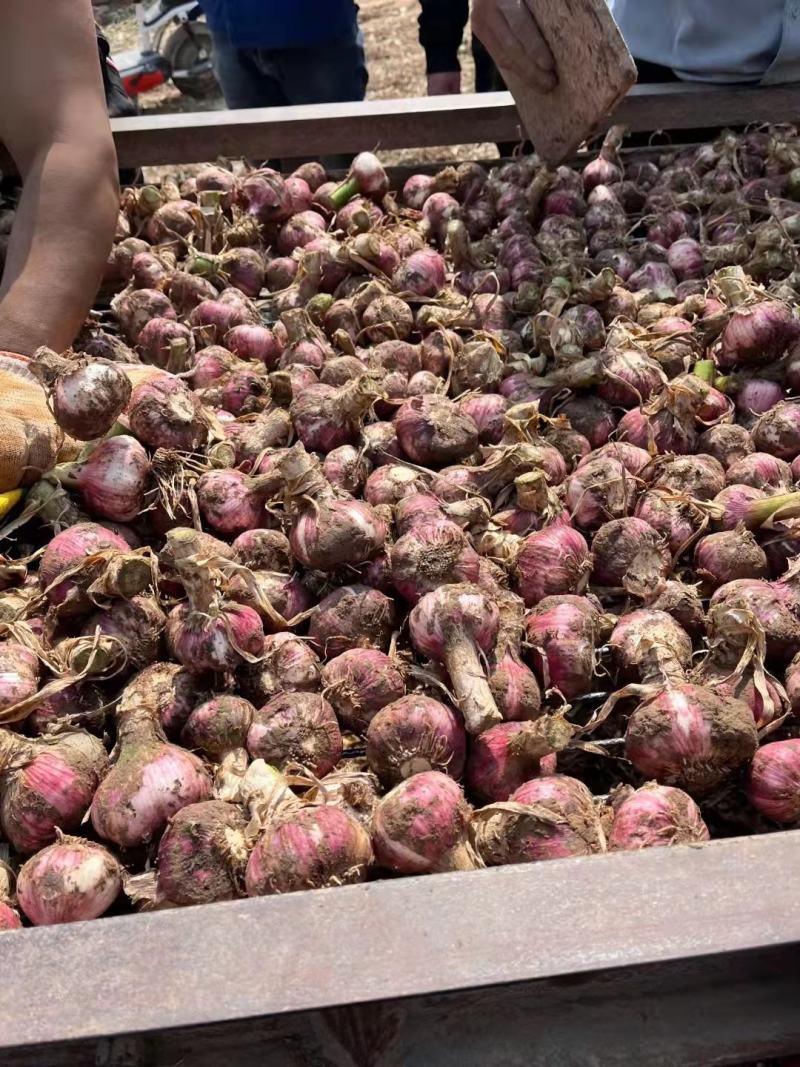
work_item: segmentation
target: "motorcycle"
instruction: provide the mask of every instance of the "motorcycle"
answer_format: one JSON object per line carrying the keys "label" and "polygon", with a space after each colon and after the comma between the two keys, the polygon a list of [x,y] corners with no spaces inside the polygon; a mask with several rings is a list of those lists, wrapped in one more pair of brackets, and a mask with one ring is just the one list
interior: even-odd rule
{"label": "motorcycle", "polygon": [[131,98],[171,81],[180,92],[194,98],[202,98],[219,92],[212,64],[212,35],[202,16],[202,10],[197,0],[156,0],[151,4],[137,3],[135,9],[138,28],[138,48],[112,56],[112,61],[119,72],[126,91]]}

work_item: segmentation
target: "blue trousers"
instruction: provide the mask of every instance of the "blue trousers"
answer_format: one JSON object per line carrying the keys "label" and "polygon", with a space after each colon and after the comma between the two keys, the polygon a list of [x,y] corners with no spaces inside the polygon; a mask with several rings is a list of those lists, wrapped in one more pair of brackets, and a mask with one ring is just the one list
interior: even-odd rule
{"label": "blue trousers", "polygon": [[[354,34],[352,38],[328,43],[323,46],[283,49],[237,48],[225,36],[214,32],[214,66],[228,108],[235,109],[282,106],[363,100],[368,79],[361,33]],[[331,169],[347,167],[352,156],[337,156],[323,158],[323,163]]]}

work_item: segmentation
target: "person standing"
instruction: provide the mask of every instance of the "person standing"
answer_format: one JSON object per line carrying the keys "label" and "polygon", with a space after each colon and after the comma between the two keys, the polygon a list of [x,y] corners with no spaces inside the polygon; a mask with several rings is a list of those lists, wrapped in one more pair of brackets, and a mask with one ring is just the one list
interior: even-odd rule
{"label": "person standing", "polygon": [[[800,81],[800,2],[794,0],[647,0],[608,0],[609,6],[639,70],[640,82],[680,80],[724,84],[774,84]],[[554,87],[555,62],[535,23],[535,4],[530,0],[473,0],[472,28],[500,62],[543,91]]]}
{"label": "person standing", "polygon": [[[639,83],[651,83],[685,81],[718,84],[774,84],[800,81],[800,0],[730,0],[723,4],[716,0],[608,0],[609,6],[637,66]],[[498,60],[540,90],[551,88],[555,78],[555,62],[535,23],[535,6],[532,0],[473,0],[472,27]],[[699,126],[690,130],[661,131],[670,137],[697,140],[712,140],[720,130]],[[627,138],[628,145],[649,143],[649,133],[645,131]]]}
{"label": "person standing", "polygon": [[[538,33],[526,0],[477,0],[473,3],[472,22],[472,51],[475,68],[475,92],[503,91],[506,86],[486,46],[497,56],[508,57],[510,67],[521,61],[526,76],[543,91],[553,88],[555,83],[552,56]],[[456,94],[461,92],[461,74],[458,56],[465,28],[470,18],[470,0],[420,0],[419,39],[426,57],[428,95]],[[519,37],[524,29],[530,39],[541,41],[531,53],[519,60]]]}
{"label": "person standing", "polygon": [[[419,40],[425,52],[428,95],[457,94],[461,92],[461,73],[458,55],[469,18],[469,0],[421,0],[421,10],[419,18]],[[503,91],[506,86],[490,55],[478,37],[472,33],[471,48],[475,72],[475,92]]]}
{"label": "person standing", "polygon": [[[470,0],[420,0],[419,39],[425,51],[428,95],[457,94],[461,92],[461,74],[458,56],[465,28],[470,18]],[[504,91],[506,85],[486,45],[499,49],[495,54],[514,53],[505,38],[519,32],[521,19],[531,21],[525,0],[491,0],[490,4],[473,4],[471,46],[475,71],[475,93]],[[532,68],[542,90],[552,88],[555,83],[551,56],[545,44],[542,54],[525,60],[526,74]],[[496,145],[501,157],[510,156],[517,146],[512,141]],[[537,58],[545,64],[541,70],[536,62]]]}
{"label": "person standing", "polygon": [[362,39],[358,25],[358,9],[353,0],[200,0],[212,33],[214,64],[227,106],[232,109],[266,107],[363,100],[366,91],[367,73]]}
{"label": "person standing", "polygon": [[774,84],[800,81],[800,3],[793,0],[699,0],[609,0],[610,9],[637,64],[640,82],[680,80],[728,84]]}

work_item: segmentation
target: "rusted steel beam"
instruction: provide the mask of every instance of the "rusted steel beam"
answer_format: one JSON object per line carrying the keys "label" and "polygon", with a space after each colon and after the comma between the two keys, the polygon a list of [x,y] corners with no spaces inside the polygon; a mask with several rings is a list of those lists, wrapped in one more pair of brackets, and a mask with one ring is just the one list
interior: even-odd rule
{"label": "rusted steel beam", "polygon": [[[200,162],[222,157],[262,159],[273,157],[307,158],[311,156],[371,149],[417,148],[478,142],[513,141],[521,138],[519,118],[509,92],[441,97],[380,100],[280,108],[171,114],[118,119],[112,120],[120,163],[124,167]],[[634,131],[748,124],[754,122],[791,122],[800,119],[800,89],[796,85],[756,87],[678,84],[636,85],[608,122],[622,122]]]}
{"label": "rusted steel beam", "polygon": [[773,889],[787,884],[800,863],[800,831],[714,842],[699,848],[662,849],[418,878],[388,880],[357,886],[107,919],[67,926],[26,930],[0,936],[0,1050],[267,1018],[357,1004],[544,983],[585,981],[588,976],[630,969],[687,965],[708,958],[745,960],[776,948],[795,953],[800,940],[800,897]]}

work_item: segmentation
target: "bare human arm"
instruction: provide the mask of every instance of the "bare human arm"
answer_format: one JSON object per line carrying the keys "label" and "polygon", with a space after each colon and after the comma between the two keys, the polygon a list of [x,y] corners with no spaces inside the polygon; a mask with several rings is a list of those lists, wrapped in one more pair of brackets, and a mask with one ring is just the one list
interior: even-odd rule
{"label": "bare human arm", "polygon": [[24,185],[15,219],[0,289],[0,349],[29,355],[42,344],[61,350],[70,345],[91,306],[113,237],[118,206],[116,157],[107,114],[90,0],[4,0],[0,8],[0,137],[19,169]]}

